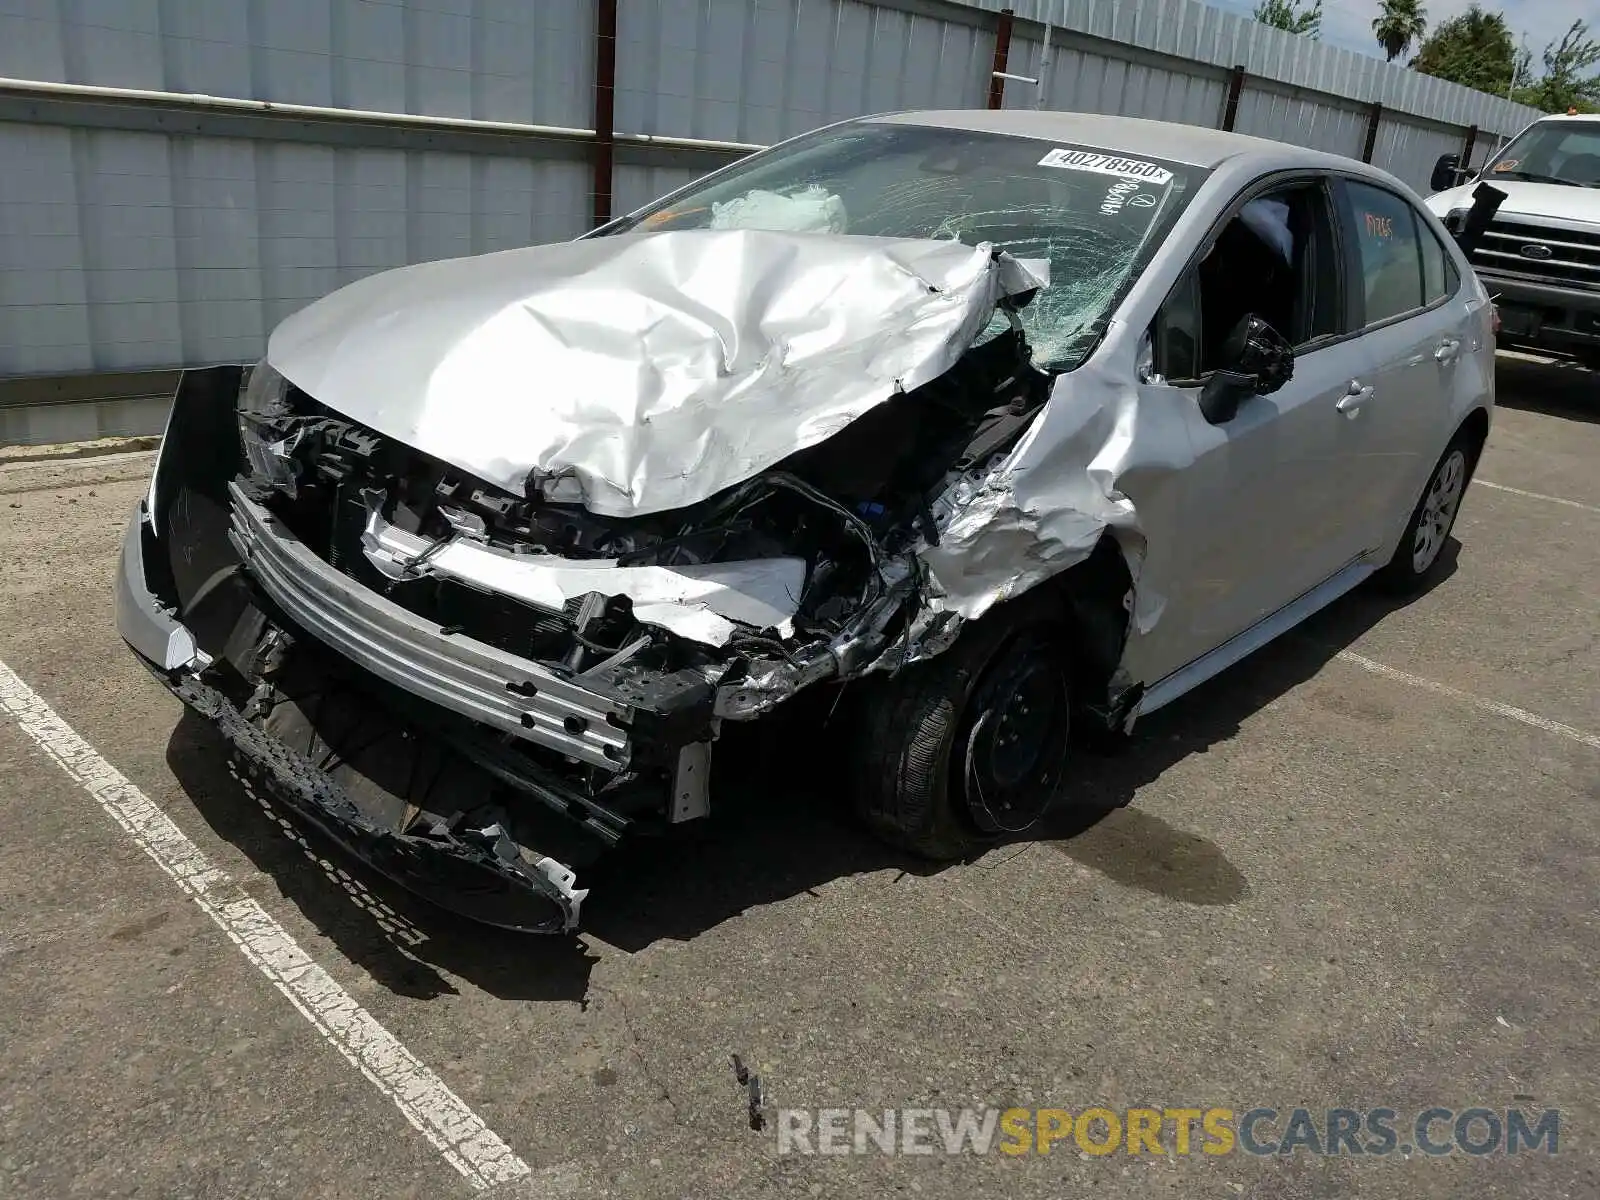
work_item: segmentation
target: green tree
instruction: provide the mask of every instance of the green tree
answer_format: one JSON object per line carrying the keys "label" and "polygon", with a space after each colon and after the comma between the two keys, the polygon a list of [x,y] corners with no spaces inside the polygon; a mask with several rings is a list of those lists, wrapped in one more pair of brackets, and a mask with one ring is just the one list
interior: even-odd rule
{"label": "green tree", "polygon": [[1518,90],[1513,97],[1518,101],[1554,113],[1563,113],[1572,108],[1592,112],[1600,102],[1600,74],[1591,70],[1600,64],[1600,41],[1590,36],[1586,22],[1580,19],[1575,21],[1559,42],[1550,42],[1543,54],[1545,72],[1542,78]]}
{"label": "green tree", "polygon": [[1309,4],[1301,0],[1259,0],[1252,16],[1255,20],[1291,33],[1308,37],[1314,40],[1320,37],[1323,9],[1322,0],[1310,0]]}
{"label": "green tree", "polygon": [[1380,0],[1380,15],[1371,22],[1375,37],[1385,50],[1387,59],[1391,62],[1406,52],[1414,42],[1420,42],[1426,30],[1426,11],[1419,0]]}
{"label": "green tree", "polygon": [[1512,84],[1517,65],[1516,48],[1504,16],[1498,12],[1486,12],[1474,2],[1460,15],[1440,23],[1422,42],[1410,65],[1419,71],[1482,91],[1504,96]]}

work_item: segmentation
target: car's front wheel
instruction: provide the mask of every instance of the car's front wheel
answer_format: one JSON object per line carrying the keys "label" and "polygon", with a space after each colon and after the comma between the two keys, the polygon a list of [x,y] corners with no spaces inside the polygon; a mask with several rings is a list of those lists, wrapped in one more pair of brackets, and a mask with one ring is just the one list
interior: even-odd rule
{"label": "car's front wheel", "polygon": [[1071,697],[1066,652],[1058,628],[1045,622],[1007,620],[1003,610],[969,626],[955,645],[942,654],[877,683],[863,705],[857,784],[857,807],[870,826],[889,843],[933,860],[964,858],[1000,836],[1024,831],[1038,821],[1058,793],[1068,753]]}
{"label": "car's front wheel", "polygon": [[1388,591],[1404,594],[1420,589],[1434,576],[1442,559],[1442,554],[1453,527],[1473,464],[1476,447],[1466,436],[1458,435],[1446,449],[1434,469],[1392,558],[1377,574],[1376,581]]}

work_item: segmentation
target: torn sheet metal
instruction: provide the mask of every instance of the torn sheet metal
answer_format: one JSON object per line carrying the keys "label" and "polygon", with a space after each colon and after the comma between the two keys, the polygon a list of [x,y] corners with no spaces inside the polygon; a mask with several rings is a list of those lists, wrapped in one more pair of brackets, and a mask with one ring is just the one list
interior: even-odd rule
{"label": "torn sheet metal", "polygon": [[368,497],[368,515],[362,539],[364,554],[381,573],[394,580],[435,576],[452,579],[559,612],[566,602],[594,592],[632,599],[636,618],[706,645],[722,646],[735,634],[738,622],[757,630],[773,629],[795,615],[806,574],[806,560],[794,556],[666,567],[653,565],[625,567],[606,559],[570,560],[551,555],[513,553],[459,536],[440,541],[402,530],[381,516],[382,493]]}
{"label": "torn sheet metal", "polygon": [[807,648],[788,660],[764,662],[743,678],[718,690],[716,712],[723,717],[742,720],[766,712],[818,679],[896,670],[938,656],[954,644],[966,623],[1088,559],[1108,532],[1120,547],[1132,581],[1129,650],[1153,629],[1165,606],[1159,572],[1146,571],[1151,528],[1165,549],[1178,537],[1181,520],[1180,496],[1172,484],[1195,458],[1190,432],[1192,400],[1180,390],[1132,385],[1115,367],[1093,363],[1055,378],[1048,402],[1014,447],[957,477],[931,505],[938,540],[918,539],[908,556],[884,563],[887,590],[880,613],[895,613],[908,596],[920,597],[901,633],[887,638],[882,618],[823,648]]}
{"label": "torn sheet metal", "polygon": [[923,546],[918,555],[929,573],[929,610],[974,618],[1088,558],[1105,532],[1111,532],[1121,547],[1135,585],[1133,633],[1149,632],[1166,600],[1144,575],[1148,534],[1153,526],[1168,538],[1176,535],[1171,482],[1194,458],[1186,396],[1171,389],[1143,388],[1123,376],[1114,365],[1093,362],[1055,379],[1048,403],[1014,448],[993,464],[983,464],[955,482],[933,506],[940,544]]}
{"label": "torn sheet metal", "polygon": [[537,493],[614,517],[663,512],[696,503],[834,435],[870,409],[945,373],[985,329],[1000,299],[1047,285],[1048,267],[951,241],[734,230],[692,230],[604,237],[412,266],[355,282],[284,321],[272,335],[266,360],[297,387],[337,411],[517,495]]}

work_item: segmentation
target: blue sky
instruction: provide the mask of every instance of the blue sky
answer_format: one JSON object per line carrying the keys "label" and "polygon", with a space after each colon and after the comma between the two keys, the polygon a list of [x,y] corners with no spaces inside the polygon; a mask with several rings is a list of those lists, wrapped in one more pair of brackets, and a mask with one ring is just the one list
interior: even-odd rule
{"label": "blue sky", "polygon": [[[1548,42],[1558,40],[1575,19],[1584,18],[1590,22],[1592,36],[1600,37],[1600,9],[1595,0],[1508,0],[1502,3],[1480,0],[1481,7],[1489,11],[1500,10],[1504,15],[1515,36],[1527,35],[1527,47],[1532,51],[1536,70],[1540,68],[1542,51]],[[1325,43],[1381,57],[1382,51],[1371,33],[1371,23],[1378,11],[1377,0],[1323,0],[1324,15],[1322,39]],[[1465,10],[1469,0],[1423,0],[1429,28]],[[1206,0],[1216,6],[1248,15],[1255,7],[1254,0]]]}

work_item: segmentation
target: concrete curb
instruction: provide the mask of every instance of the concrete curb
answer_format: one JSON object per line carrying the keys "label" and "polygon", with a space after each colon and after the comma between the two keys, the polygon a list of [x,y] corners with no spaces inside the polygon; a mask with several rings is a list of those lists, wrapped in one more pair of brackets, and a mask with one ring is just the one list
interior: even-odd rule
{"label": "concrete curb", "polygon": [[106,455],[153,450],[159,446],[161,438],[152,434],[139,436],[109,437],[90,440],[46,445],[14,445],[0,446],[0,465],[19,465],[31,463],[92,458]]}

